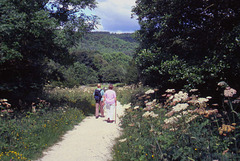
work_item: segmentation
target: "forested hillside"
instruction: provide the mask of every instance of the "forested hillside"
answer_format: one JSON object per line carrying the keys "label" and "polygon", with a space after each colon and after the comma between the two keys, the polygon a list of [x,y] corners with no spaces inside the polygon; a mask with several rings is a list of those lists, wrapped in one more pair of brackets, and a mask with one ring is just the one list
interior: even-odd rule
{"label": "forested hillside", "polygon": [[57,79],[53,79],[53,85],[61,85],[65,86],[72,87],[76,85],[86,84],[100,82],[110,82],[114,83],[118,82],[125,83],[132,83],[138,81],[137,69],[134,61],[133,60],[133,56],[138,45],[137,41],[133,38],[133,34],[129,33],[119,34],[112,34],[108,32],[90,32],[85,34],[85,36],[72,48],[70,48],[70,52],[72,59],[71,65],[64,66],[58,67],[60,66],[52,61],[51,65],[58,74]]}
{"label": "forested hillside", "polygon": [[81,50],[85,50],[98,51],[102,53],[106,53],[119,52],[124,53],[131,56],[136,51],[134,50],[138,47],[138,43],[135,38],[134,40],[133,34],[129,33],[116,34],[107,32],[89,32],[91,33],[87,33],[79,42],[77,46],[77,49]]}

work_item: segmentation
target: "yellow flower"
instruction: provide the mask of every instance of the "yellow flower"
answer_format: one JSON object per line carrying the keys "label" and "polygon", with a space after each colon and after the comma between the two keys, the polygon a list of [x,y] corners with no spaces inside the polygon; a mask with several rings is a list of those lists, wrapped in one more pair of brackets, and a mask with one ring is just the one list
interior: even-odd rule
{"label": "yellow flower", "polygon": [[154,155],[152,155],[152,158],[154,158]]}
{"label": "yellow flower", "polygon": [[195,151],[197,151],[197,148],[195,148]]}

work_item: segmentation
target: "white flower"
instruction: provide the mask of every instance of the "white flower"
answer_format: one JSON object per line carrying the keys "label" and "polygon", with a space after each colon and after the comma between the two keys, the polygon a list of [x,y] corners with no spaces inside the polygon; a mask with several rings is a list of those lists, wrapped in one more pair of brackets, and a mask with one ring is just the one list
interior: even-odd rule
{"label": "white flower", "polygon": [[119,140],[119,142],[123,142],[127,141],[127,138],[126,138]]}
{"label": "white flower", "polygon": [[125,109],[129,109],[131,107],[131,103],[123,105],[124,110]]}
{"label": "white flower", "polygon": [[191,89],[190,92],[194,92],[198,91],[198,89]]}
{"label": "white flower", "polygon": [[145,104],[147,105],[145,106],[152,106],[153,102],[149,102]]}
{"label": "white flower", "polygon": [[188,98],[188,93],[184,93],[181,91],[179,91],[179,93],[174,94],[174,97],[173,102],[179,102],[183,100],[184,101],[186,101]]}
{"label": "white flower", "polygon": [[147,112],[146,112],[141,116],[144,117],[149,117],[150,113],[148,110]]}
{"label": "white flower", "polygon": [[164,92],[170,93],[174,93],[175,91],[175,89],[168,89]]}
{"label": "white flower", "polygon": [[208,99],[212,99],[212,97],[210,96],[205,97]]}
{"label": "white flower", "polygon": [[175,98],[174,97],[173,102],[180,102],[182,100],[179,98]]}
{"label": "white flower", "polygon": [[173,94],[172,96],[169,97],[170,100],[174,98]]}
{"label": "white flower", "polygon": [[154,118],[158,117],[158,114],[156,114],[152,111],[151,111],[149,116],[153,117]]}
{"label": "white flower", "polygon": [[200,115],[192,115],[191,117],[187,119],[186,123],[189,123],[190,122],[199,116]]}
{"label": "white flower", "polygon": [[151,89],[147,91],[146,90],[145,94],[150,94],[154,93],[154,90]]}
{"label": "white flower", "polygon": [[150,116],[154,118],[158,117],[158,114],[156,114],[152,111],[150,112],[149,111],[145,112],[142,116],[142,117],[146,117],[146,118]]}
{"label": "white flower", "polygon": [[210,100],[206,98],[198,98],[198,101],[201,105],[201,103],[208,102]]}
{"label": "white flower", "polygon": [[177,105],[173,107],[173,111],[178,112],[186,109],[189,105],[190,104],[184,103],[180,104],[177,104]]}
{"label": "white flower", "polygon": [[178,120],[178,118],[176,117],[172,117],[167,119],[166,119],[163,121],[167,124],[173,124],[177,122]]}
{"label": "white flower", "polygon": [[139,108],[139,106],[135,106],[134,108],[135,110]]}

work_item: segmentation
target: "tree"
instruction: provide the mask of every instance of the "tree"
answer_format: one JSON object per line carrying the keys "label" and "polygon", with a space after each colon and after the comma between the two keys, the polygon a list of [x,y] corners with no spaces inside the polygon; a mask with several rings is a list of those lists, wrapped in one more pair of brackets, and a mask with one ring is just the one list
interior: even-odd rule
{"label": "tree", "polygon": [[96,16],[88,17],[79,11],[87,7],[91,9],[95,7],[95,0],[55,0],[57,1],[39,0],[35,1],[29,0],[24,0],[20,1],[16,0],[2,0],[0,6],[0,22],[1,20],[0,29],[1,34],[0,39],[1,44],[0,49],[0,78],[1,76],[0,85],[0,98],[10,98],[13,100],[21,99],[26,100],[30,96],[34,96],[32,93],[42,89],[42,87],[45,83],[47,62],[51,60],[58,62],[64,62],[68,57],[68,48],[72,46],[77,38],[94,27],[96,20]]}
{"label": "tree", "polygon": [[65,68],[63,72],[64,76],[64,80],[65,86],[72,87],[76,86],[81,85],[89,84],[98,82],[98,79],[96,71],[95,71],[91,68],[90,68],[85,65],[78,62],[76,62],[71,66],[66,69]]}
{"label": "tree", "polygon": [[[214,89],[214,85],[220,80],[225,80],[238,87],[239,75],[239,49],[240,45],[239,40],[240,18],[240,5],[237,1],[231,0],[206,1],[182,0],[174,1],[176,0],[137,0],[136,5],[133,9],[134,14],[138,16],[138,20],[141,28],[137,33],[140,43],[139,52],[135,55],[142,79],[147,83],[153,82],[157,85],[165,86],[174,83],[180,88],[186,85],[191,88],[206,85],[206,89]],[[157,77],[158,82],[154,81]]]}

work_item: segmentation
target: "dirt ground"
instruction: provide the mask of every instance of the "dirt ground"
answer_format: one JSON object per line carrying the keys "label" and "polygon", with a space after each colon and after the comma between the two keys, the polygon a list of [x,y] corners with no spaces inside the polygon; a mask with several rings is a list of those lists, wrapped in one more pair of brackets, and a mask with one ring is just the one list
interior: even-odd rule
{"label": "dirt ground", "polygon": [[62,141],[59,142],[45,151],[43,157],[36,161],[108,161],[112,159],[112,148],[115,142],[115,139],[121,135],[121,130],[120,126],[119,117],[123,115],[124,110],[127,105],[123,106],[118,102],[117,111],[117,116],[116,123],[107,123],[106,121],[107,117],[103,118],[100,117],[97,119],[93,116],[86,117],[80,124],[75,126],[74,129],[66,133],[63,137]]}

